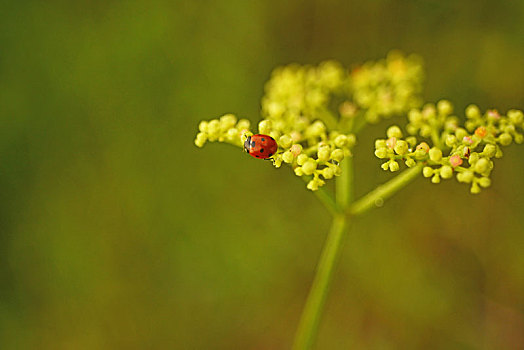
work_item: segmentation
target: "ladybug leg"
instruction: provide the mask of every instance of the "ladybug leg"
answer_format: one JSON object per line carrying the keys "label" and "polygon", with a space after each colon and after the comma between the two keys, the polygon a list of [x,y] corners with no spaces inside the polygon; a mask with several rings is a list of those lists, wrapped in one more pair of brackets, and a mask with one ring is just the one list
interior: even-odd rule
{"label": "ladybug leg", "polygon": [[263,160],[268,160],[272,161],[272,164],[275,165],[275,161],[273,157],[268,157],[270,158],[266,158]]}

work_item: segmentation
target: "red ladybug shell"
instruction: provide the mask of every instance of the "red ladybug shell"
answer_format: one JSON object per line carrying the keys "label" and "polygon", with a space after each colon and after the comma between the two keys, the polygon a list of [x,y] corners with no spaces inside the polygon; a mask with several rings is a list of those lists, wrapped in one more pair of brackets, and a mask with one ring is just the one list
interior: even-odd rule
{"label": "red ladybug shell", "polygon": [[277,143],[271,136],[260,134],[256,134],[247,138],[244,144],[244,150],[252,156],[261,159],[266,159],[271,157],[277,151],[278,147]]}

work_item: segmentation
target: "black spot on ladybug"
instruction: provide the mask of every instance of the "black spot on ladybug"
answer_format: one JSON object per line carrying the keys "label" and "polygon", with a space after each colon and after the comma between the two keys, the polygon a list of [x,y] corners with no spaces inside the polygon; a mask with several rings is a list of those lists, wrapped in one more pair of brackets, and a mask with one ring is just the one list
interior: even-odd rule
{"label": "black spot on ladybug", "polygon": [[272,153],[270,153],[269,152],[268,157],[270,157],[274,154]]}
{"label": "black spot on ladybug", "polygon": [[264,149],[260,149],[260,152],[263,153],[264,151]]}
{"label": "black spot on ladybug", "polygon": [[265,141],[265,138],[260,139],[263,141]]}
{"label": "black spot on ladybug", "polygon": [[251,143],[251,147],[253,147],[254,149],[255,145],[255,141],[252,141]]}

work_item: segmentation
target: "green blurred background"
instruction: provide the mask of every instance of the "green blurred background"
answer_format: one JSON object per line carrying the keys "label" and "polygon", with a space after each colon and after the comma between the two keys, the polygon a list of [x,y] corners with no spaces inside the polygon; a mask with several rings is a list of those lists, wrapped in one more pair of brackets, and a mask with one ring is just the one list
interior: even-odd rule
{"label": "green blurred background", "polygon": [[[460,111],[472,101],[484,108],[524,108],[524,1],[296,1],[0,1],[0,349],[289,349],[330,220],[329,214],[288,168],[277,170],[226,145],[210,144],[201,150],[192,145],[198,121],[231,112],[257,122],[264,83],[275,66],[292,62],[315,64],[331,57],[347,65],[384,57],[391,48],[423,56],[427,70],[425,100],[450,99]],[[450,180],[437,186],[420,178],[380,208],[360,217],[347,241],[320,330],[318,349],[524,349],[524,147],[510,146],[494,168],[492,187],[479,195],[470,195],[468,187]],[[391,120],[367,129],[356,149],[358,196],[392,176],[382,171],[373,155],[373,137],[382,136]]]}

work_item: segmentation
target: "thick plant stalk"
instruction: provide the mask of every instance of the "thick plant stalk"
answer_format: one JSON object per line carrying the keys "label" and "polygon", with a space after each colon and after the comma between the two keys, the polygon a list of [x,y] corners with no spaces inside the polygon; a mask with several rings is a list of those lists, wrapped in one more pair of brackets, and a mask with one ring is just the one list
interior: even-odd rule
{"label": "thick plant stalk", "polygon": [[333,278],[334,269],[339,258],[347,224],[347,217],[341,213],[334,216],[330,232],[329,233],[317,267],[316,275],[305,305],[303,311],[293,346],[293,350],[298,350],[311,349],[314,344],[315,339],[318,332],[318,328],[322,312],[324,308],[330,284]]}

